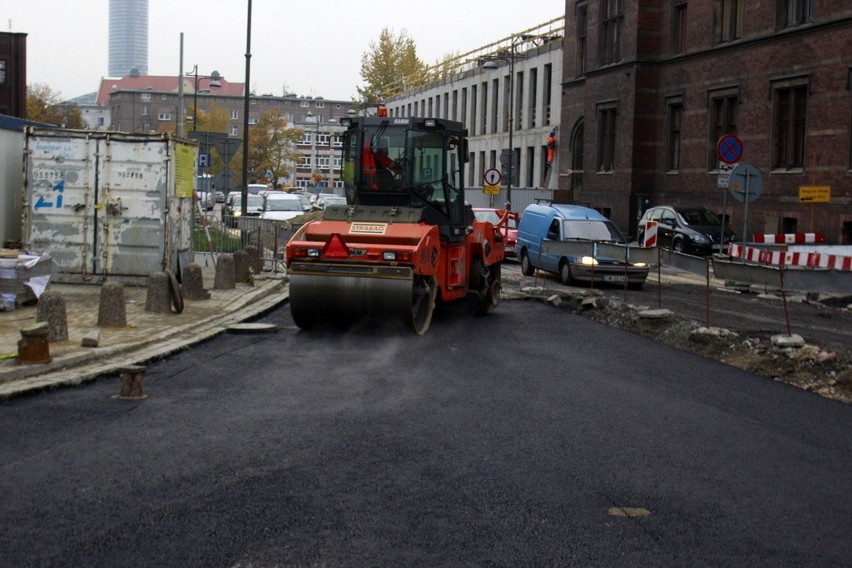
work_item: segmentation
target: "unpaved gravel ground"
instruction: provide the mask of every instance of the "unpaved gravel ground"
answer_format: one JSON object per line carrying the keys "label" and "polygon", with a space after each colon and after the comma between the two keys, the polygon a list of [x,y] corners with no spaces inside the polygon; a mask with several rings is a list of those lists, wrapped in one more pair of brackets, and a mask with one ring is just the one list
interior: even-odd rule
{"label": "unpaved gravel ground", "polygon": [[[848,404],[852,401],[852,297],[829,296],[744,287],[713,279],[708,284],[705,278],[685,272],[664,268],[659,276],[653,271],[642,291],[626,291],[619,287],[581,288],[561,285],[555,276],[539,273],[532,277],[522,276],[518,263],[506,262],[503,268],[503,298],[550,302],[560,309],[565,309],[616,327],[657,339],[673,346]],[[805,345],[794,347],[774,345],[772,341],[784,341],[792,336],[801,336]]]}

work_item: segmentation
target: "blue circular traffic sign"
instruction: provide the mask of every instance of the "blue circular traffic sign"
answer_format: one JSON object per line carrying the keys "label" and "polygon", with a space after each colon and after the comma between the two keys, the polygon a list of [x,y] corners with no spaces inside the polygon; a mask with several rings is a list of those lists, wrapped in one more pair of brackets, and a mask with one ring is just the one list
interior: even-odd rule
{"label": "blue circular traffic sign", "polygon": [[732,164],[738,162],[742,158],[743,150],[743,145],[741,140],[736,135],[730,134],[726,134],[719,139],[717,145],[717,155],[718,159],[727,164]]}

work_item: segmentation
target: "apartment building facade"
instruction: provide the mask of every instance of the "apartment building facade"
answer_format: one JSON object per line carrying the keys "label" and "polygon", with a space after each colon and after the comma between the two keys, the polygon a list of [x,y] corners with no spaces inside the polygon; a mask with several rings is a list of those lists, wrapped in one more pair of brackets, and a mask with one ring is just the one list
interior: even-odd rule
{"label": "apartment building facade", "polygon": [[[649,204],[702,205],[729,217],[733,229],[750,227],[749,233],[823,232],[829,242],[852,243],[852,4],[845,0],[778,0],[761,2],[746,0],[567,0],[566,9],[561,120],[559,187],[570,192],[572,200],[593,205],[635,235],[637,219]],[[731,166],[719,161],[718,142],[725,135],[733,135],[742,142],[741,162],[753,163],[762,173],[762,193],[738,201],[725,177]],[[813,202],[806,199],[808,187],[828,188],[829,200]]]}
{"label": "apartment building facade", "polygon": [[[341,187],[341,134],[343,130],[338,121],[351,109],[351,101],[329,100],[319,97],[251,95],[249,99],[248,127],[258,123],[263,114],[270,111],[279,112],[286,120],[289,126],[304,131],[296,147],[299,157],[289,178],[274,181],[285,187],[305,187],[317,185],[328,187]],[[110,130],[128,132],[176,132],[180,105],[177,76],[129,76],[118,79],[103,79],[99,90],[98,104],[110,107]],[[197,92],[194,76],[183,77],[184,130],[187,136],[195,137],[193,125],[196,105],[199,113],[206,113],[215,108],[224,109],[229,118],[227,137],[242,140],[245,118],[244,84],[229,82],[223,78],[207,76],[198,79]]]}

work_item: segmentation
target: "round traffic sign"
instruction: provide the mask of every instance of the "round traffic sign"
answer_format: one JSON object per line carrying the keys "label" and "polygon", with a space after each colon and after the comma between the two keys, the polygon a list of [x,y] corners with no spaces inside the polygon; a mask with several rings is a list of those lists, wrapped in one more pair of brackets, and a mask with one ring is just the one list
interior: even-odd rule
{"label": "round traffic sign", "polygon": [[741,160],[743,152],[743,145],[741,141],[736,135],[730,134],[726,134],[719,139],[717,143],[717,155],[718,159],[726,163],[731,164]]}
{"label": "round traffic sign", "polygon": [[729,191],[736,200],[740,202],[751,202],[758,198],[761,194],[763,189],[763,175],[759,168],[755,165],[748,162],[737,165],[730,174],[729,183]]}
{"label": "round traffic sign", "polygon": [[485,171],[484,176],[484,181],[486,185],[499,185],[501,181],[502,176],[499,170],[495,168],[492,168]]}

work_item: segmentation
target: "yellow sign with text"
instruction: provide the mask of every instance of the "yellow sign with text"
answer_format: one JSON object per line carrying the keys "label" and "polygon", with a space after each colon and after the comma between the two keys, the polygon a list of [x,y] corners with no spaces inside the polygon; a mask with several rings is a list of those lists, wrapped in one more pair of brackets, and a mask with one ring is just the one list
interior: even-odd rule
{"label": "yellow sign with text", "polygon": [[830,198],[831,190],[830,186],[799,186],[799,201],[803,203],[823,203],[830,202]]}
{"label": "yellow sign with text", "polygon": [[496,185],[491,185],[485,184],[483,187],[483,193],[491,195],[498,195],[500,192],[500,186]]}
{"label": "yellow sign with text", "polygon": [[175,190],[176,197],[183,198],[189,198],[193,197],[193,191],[195,184],[195,180],[197,153],[197,147],[187,144],[175,143]]}

